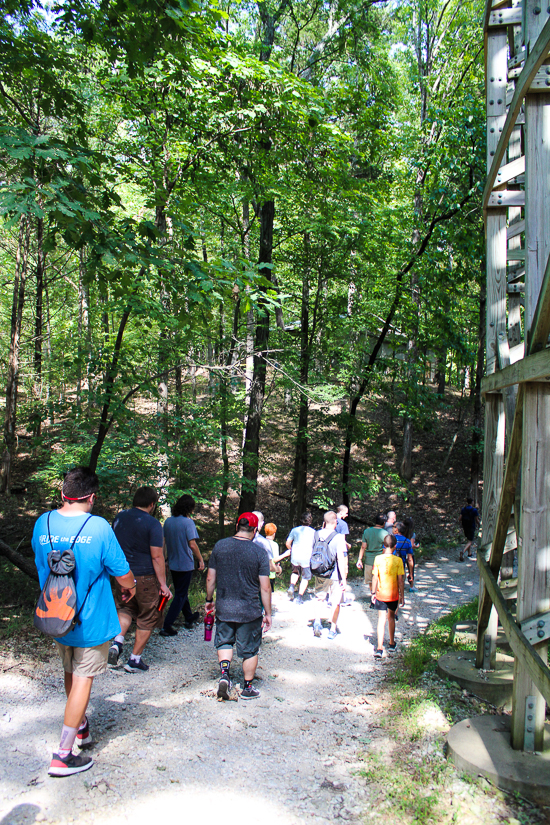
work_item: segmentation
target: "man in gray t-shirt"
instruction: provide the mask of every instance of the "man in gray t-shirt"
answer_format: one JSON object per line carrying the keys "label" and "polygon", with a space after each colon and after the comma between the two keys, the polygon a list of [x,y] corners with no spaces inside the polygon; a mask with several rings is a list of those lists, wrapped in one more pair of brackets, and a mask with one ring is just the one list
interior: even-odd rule
{"label": "man in gray t-shirt", "polygon": [[240,697],[245,700],[259,697],[260,692],[251,685],[256,671],[263,629],[271,629],[271,589],[269,579],[270,564],[266,551],[253,541],[258,525],[258,518],[252,513],[243,513],[237,521],[237,531],[234,537],[220,540],[215,544],[209,562],[206,584],[206,612],[212,612],[214,590],[216,590],[216,628],[215,641],[221,673],[217,692],[218,698],[228,699],[231,688],[229,672],[235,644],[237,653],[243,660],[244,685]]}

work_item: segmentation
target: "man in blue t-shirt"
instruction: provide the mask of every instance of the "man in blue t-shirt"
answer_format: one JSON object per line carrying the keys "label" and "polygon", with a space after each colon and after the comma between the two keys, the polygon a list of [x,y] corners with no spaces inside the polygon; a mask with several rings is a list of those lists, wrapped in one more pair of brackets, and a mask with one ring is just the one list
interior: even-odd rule
{"label": "man in blue t-shirt", "polygon": [[164,595],[169,599],[173,596],[166,583],[166,567],[164,555],[162,526],[152,515],[156,508],[158,497],[157,491],[150,487],[139,487],[135,494],[132,508],[117,515],[113,524],[114,532],[133,571],[137,582],[135,594],[132,599],[126,602],[122,600],[120,592],[115,589],[115,598],[121,630],[114,640],[109,652],[109,664],[116,665],[123,648],[124,637],[134,619],[136,623],[135,641],[132,653],[124,668],[127,672],[149,671],[149,666],[143,662],[141,655],[154,629],[163,625],[163,612],[158,609],[160,600]]}
{"label": "man in blue t-shirt", "polygon": [[479,513],[477,508],[473,507],[473,498],[467,498],[467,506],[462,509],[460,514],[459,521],[463,529],[467,542],[463,550],[460,552],[459,561],[464,561],[464,553],[470,558],[470,550],[475,537],[475,533],[480,524]]}
{"label": "man in blue t-shirt", "polygon": [[404,570],[407,571],[407,577],[410,587],[410,592],[415,592],[414,581],[414,568],[415,566],[414,553],[410,539],[403,535],[405,527],[403,523],[398,521],[393,525],[393,533],[396,539],[396,546],[392,554],[400,556],[403,562]]}
{"label": "man in blue t-shirt", "polygon": [[48,556],[52,549],[63,551],[72,547],[76,564],[74,574],[80,623],[70,632],[55,642],[64,665],[64,681],[67,698],[61,737],[57,752],[53,754],[49,770],[50,776],[66,776],[92,768],[93,761],[90,757],[72,754],[74,743],[81,747],[92,742],[86,713],[94,677],[106,671],[109,639],[120,629],[111,589],[109,575],[114,576],[120,588],[122,601],[127,601],[135,591],[135,579],[110,526],[104,519],[90,515],[99,486],[97,475],[84,467],[78,467],[66,474],[62,490],[63,506],[57,510],[42,515],[35,524],[32,541],[40,584],[43,588],[49,574]]}
{"label": "man in blue t-shirt", "polygon": [[[340,534],[344,535],[344,537],[349,536],[349,527],[346,521],[349,514],[349,508],[343,504],[339,505],[336,511],[337,515],[337,521],[336,532]],[[351,545],[345,537],[346,547],[348,552],[351,548]]]}

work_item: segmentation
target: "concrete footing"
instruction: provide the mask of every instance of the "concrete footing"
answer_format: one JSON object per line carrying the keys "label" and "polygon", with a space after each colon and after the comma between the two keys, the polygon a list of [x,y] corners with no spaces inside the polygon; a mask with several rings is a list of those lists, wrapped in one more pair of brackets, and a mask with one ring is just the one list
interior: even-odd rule
{"label": "concrete footing", "polygon": [[[477,644],[477,622],[459,622],[454,625],[451,636],[451,641],[466,644]],[[499,626],[497,636],[497,646],[502,649],[509,650],[510,646],[507,638],[502,627]]]}
{"label": "concrete footing", "polygon": [[498,707],[502,707],[509,710],[512,706],[513,678],[514,658],[497,652],[497,662],[495,671],[488,671],[478,670],[475,665],[476,652],[452,651],[442,656],[438,661],[437,670],[439,676],[457,683],[462,687],[482,699]]}
{"label": "concrete footing", "polygon": [[511,749],[510,741],[510,717],[486,715],[462,721],[451,728],[447,737],[447,755],[457,768],[475,776],[482,774],[492,783],[504,791],[519,793],[536,804],[546,806],[550,805],[550,724],[545,726],[544,753],[531,754]]}

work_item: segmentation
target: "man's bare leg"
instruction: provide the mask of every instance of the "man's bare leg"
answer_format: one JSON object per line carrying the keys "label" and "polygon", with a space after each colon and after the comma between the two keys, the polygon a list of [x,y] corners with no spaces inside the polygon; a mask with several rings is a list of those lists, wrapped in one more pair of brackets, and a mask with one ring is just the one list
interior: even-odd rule
{"label": "man's bare leg", "polygon": [[[383,610],[379,610],[378,613],[377,636],[378,644],[378,650],[383,649],[384,643],[384,635],[387,615],[387,611]],[[394,629],[395,627],[395,621],[394,623]]]}
{"label": "man's bare leg", "polygon": [[73,676],[73,674],[65,672],[64,677],[65,688],[67,700],[64,717],[64,724],[68,727],[78,729],[85,719],[86,711],[89,701],[94,677]]}
{"label": "man's bare leg", "polygon": [[242,663],[243,671],[243,676],[246,681],[252,681],[254,677],[257,668],[258,660],[258,655],[257,655],[247,659],[244,659]]}
{"label": "man's bare leg", "polygon": [[152,631],[136,628],[135,642],[133,650],[132,655],[136,656],[140,656],[144,649],[152,633]]}
{"label": "man's bare leg", "polygon": [[[394,638],[395,636],[395,611],[388,610],[388,621],[389,635],[390,645],[393,645],[395,642]],[[381,647],[381,645],[378,646]]]}

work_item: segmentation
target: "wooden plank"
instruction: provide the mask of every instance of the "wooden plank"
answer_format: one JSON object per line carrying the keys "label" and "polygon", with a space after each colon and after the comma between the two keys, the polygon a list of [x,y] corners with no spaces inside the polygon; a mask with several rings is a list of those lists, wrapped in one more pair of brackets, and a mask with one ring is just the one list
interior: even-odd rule
{"label": "wooden plank", "polygon": [[489,18],[488,25],[488,29],[495,27],[513,25],[520,25],[522,21],[522,11],[521,7],[516,7],[514,8],[504,8],[495,11],[491,11]]}
{"label": "wooden plank", "polygon": [[496,150],[492,160],[492,164],[487,177],[483,195],[483,208],[486,209],[489,198],[493,189],[497,173],[505,153],[511,133],[521,109],[524,98],[534,77],[546,58],[550,45],[550,17],[546,22],[534,47],[525,61],[524,69],[517,81],[516,88]]}
{"label": "wooden plank", "polygon": [[500,115],[487,118],[487,168],[489,169],[491,165],[492,159],[496,151],[502,131],[504,127],[506,119],[506,112]]}
{"label": "wooden plank", "polygon": [[525,231],[525,220],[521,220],[516,223],[508,227],[507,233],[508,241],[515,237],[519,235]]}
{"label": "wooden plank", "polygon": [[525,156],[522,156],[500,167],[497,174],[496,182],[496,186],[506,183],[515,178],[519,175],[525,173]]}
{"label": "wooden plank", "polygon": [[507,257],[508,262],[515,261],[525,261],[525,253],[526,255],[525,249],[520,248],[512,249],[508,248]]}
{"label": "wooden plank", "polygon": [[522,631],[518,626],[508,608],[489,565],[479,554],[477,562],[484,585],[492,600],[497,610],[500,621],[508,639],[517,661],[521,663],[528,672],[541,694],[550,702],[550,669],[527,639]]}
{"label": "wooden plank", "polygon": [[524,342],[523,341],[518,344],[510,347],[510,359],[511,365],[518,361],[524,358],[524,354],[525,348]]}
{"label": "wooden plank", "polygon": [[[508,450],[504,478],[502,483],[492,542],[489,564],[493,576],[497,577],[501,564],[511,515],[514,502],[516,487],[521,460],[522,450],[523,409],[524,384],[519,384],[514,416]],[[487,589],[480,588],[480,593],[478,611],[478,638],[476,660],[477,666],[481,668],[483,661],[483,647],[485,633],[488,626],[493,600]],[[488,494],[491,489],[486,487]]]}
{"label": "wooden plank", "polygon": [[539,644],[550,639],[550,611],[535,615],[526,620],[520,622],[520,627],[526,638],[532,644]]}
{"label": "wooden plank", "polygon": [[550,334],[550,254],[547,261],[532,321],[529,337],[528,354],[536,353],[543,349],[546,345]]}
{"label": "wooden plank", "polygon": [[506,387],[531,381],[538,382],[544,381],[550,378],[550,349],[545,349],[534,354],[510,364],[505,368],[482,379],[481,388],[482,395],[491,392],[500,392]]}
{"label": "wooden plank", "polygon": [[525,205],[525,192],[522,190],[496,190],[491,193],[486,204],[487,209],[492,208],[516,206],[521,207]]}
{"label": "wooden plank", "polygon": [[[524,390],[521,477],[520,533],[521,549],[518,559],[517,621],[522,621],[550,608],[550,444],[548,434],[548,422],[550,418],[550,384],[521,384]],[[526,178],[525,234],[526,262],[525,327],[529,355],[532,351],[532,339],[542,345],[541,333],[548,330],[549,314],[539,313],[538,324],[535,328],[535,315],[544,302],[544,284],[550,253],[550,226],[547,198],[548,181],[550,176],[550,157],[548,151],[550,132],[550,99],[546,96],[528,94],[525,99],[526,126],[525,131]],[[535,695],[534,723],[534,748],[542,751],[546,707],[537,683],[524,663],[516,662],[514,669],[513,707],[511,731],[512,748],[520,749],[525,747],[525,719],[527,698]],[[528,50],[536,50],[544,21],[540,20],[538,0],[525,0],[525,40]],[[535,645],[542,660],[546,659],[548,644]]]}
{"label": "wooden plank", "polygon": [[501,337],[506,335],[506,287],[507,283],[506,272],[507,237],[506,232],[507,214],[505,209],[493,211],[487,219],[487,250],[486,255],[487,289],[486,334],[486,374],[492,374],[497,368],[498,341]]}

